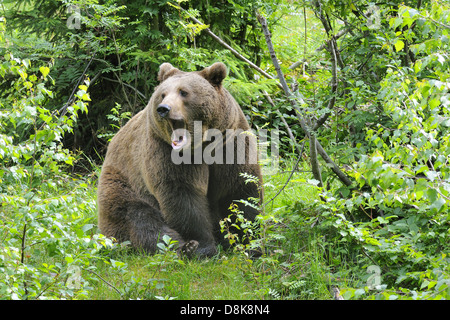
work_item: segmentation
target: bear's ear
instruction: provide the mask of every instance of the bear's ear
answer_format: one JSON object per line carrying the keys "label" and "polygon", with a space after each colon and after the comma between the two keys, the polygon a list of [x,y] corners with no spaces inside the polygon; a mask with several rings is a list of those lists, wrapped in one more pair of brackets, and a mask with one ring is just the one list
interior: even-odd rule
{"label": "bear's ear", "polygon": [[161,82],[162,82],[168,78],[181,71],[174,67],[169,63],[162,63],[159,69],[158,76],[158,81]]}
{"label": "bear's ear", "polygon": [[211,66],[206,68],[199,72],[199,74],[207,80],[215,87],[220,87],[224,78],[227,76],[227,70],[226,66],[222,63],[221,62],[217,62],[212,65]]}

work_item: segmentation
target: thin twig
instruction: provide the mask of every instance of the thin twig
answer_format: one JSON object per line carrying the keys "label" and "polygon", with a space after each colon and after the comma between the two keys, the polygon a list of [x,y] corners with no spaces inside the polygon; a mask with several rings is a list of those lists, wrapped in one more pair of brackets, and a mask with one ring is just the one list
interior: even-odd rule
{"label": "thin twig", "polygon": [[336,42],[334,38],[332,38],[329,43],[330,45],[330,49],[332,60],[332,68],[331,91],[331,97],[328,103],[327,108],[327,112],[319,118],[313,128],[313,131],[316,131],[319,127],[323,125],[331,114],[331,110],[332,110],[335,104],[338,85],[337,74],[337,47]]}
{"label": "thin twig", "polygon": [[116,51],[116,55],[118,60],[118,64],[119,68],[118,69],[119,75],[118,75],[113,71],[114,74],[118,80],[121,86],[124,97],[129,106],[129,110],[131,110],[132,106],[130,100],[129,102],[127,91],[126,93],[124,83],[122,80],[122,75],[121,71],[122,69],[120,56],[119,51],[116,40],[114,30],[112,30],[112,35],[114,44]]}
{"label": "thin twig", "polygon": [[305,143],[306,140],[304,140],[301,148],[300,153],[297,160],[295,165],[285,183],[281,189],[276,193],[274,197],[273,197],[263,205],[263,210],[264,210],[266,206],[276,198],[284,189],[287,185],[288,184],[297,168],[300,161],[302,159],[302,155]]}
{"label": "thin twig", "polygon": [[[278,72],[279,76],[278,77],[279,83],[277,83],[278,87],[284,90],[286,95],[293,106],[296,112],[296,114],[302,128],[305,132],[308,137],[310,136],[310,128],[309,128],[301,115],[301,113],[295,101],[291,97],[291,93],[288,87],[280,68],[279,68]],[[340,170],[339,168],[329,156],[326,152],[321,145],[319,141],[316,142],[317,151],[327,163],[331,165],[331,169],[345,185],[350,186],[352,183],[345,173]],[[209,28],[204,28],[206,32],[223,46],[229,50],[238,58],[243,61],[247,63],[254,69],[266,77],[270,79],[275,79],[260,68],[240,54],[234,49],[225,42],[219,37],[212,32]],[[200,25],[205,26],[204,24],[194,17],[190,15],[187,11],[179,6],[176,6],[172,4],[172,6],[184,12],[196,23]],[[270,40],[271,44],[270,35],[266,39]],[[267,23],[266,25],[266,29],[268,32]]]}
{"label": "thin twig", "polygon": [[333,33],[333,31],[328,20],[324,15],[322,11],[321,3],[318,0],[313,3],[316,8],[316,15],[322,23],[324,27],[327,34],[330,38],[327,42],[328,48],[331,55],[332,65],[331,93],[331,97],[328,103],[327,108],[327,112],[319,118],[313,128],[313,131],[317,130],[321,125],[323,125],[330,115],[336,101],[336,96],[338,87],[337,70],[337,64],[339,63],[340,67],[343,68],[343,63],[339,51],[337,47],[336,37]]}
{"label": "thin twig", "polygon": [[[278,62],[272,43],[271,38],[266,19],[261,15],[257,13],[258,20],[262,26],[265,36],[267,45],[274,65],[277,71],[278,78],[284,91],[286,96],[293,107],[295,111],[301,127],[304,131],[307,136],[310,137],[312,133],[310,128],[302,117],[301,112],[298,106],[296,101],[292,97],[291,92],[287,84]],[[321,156],[327,164],[328,163],[331,167],[331,169],[345,185],[350,186],[352,182],[345,173],[340,170],[340,169],[323,148],[318,140],[316,144],[317,151]]]}
{"label": "thin twig", "polygon": [[284,77],[284,74],[282,73],[280,65],[276,56],[276,54],[271,40],[271,36],[270,32],[268,28],[267,21],[262,15],[257,12],[257,17],[263,29],[264,37],[265,35],[266,42],[272,62],[275,68],[278,78],[279,81],[284,91],[286,96],[289,97],[291,96],[291,92]]}
{"label": "thin twig", "polygon": [[[97,46],[94,52],[89,61],[78,80],[77,83],[73,89],[69,98],[65,105],[56,112],[62,116],[64,116],[67,111],[67,107],[73,102],[73,97],[81,82],[84,77],[96,54],[100,46]],[[55,113],[54,111],[52,115]]]}
{"label": "thin twig", "polygon": [[268,101],[276,111],[277,113],[280,117],[282,121],[285,126],[289,136],[294,145],[299,153],[300,153],[300,149],[298,144],[286,120],[279,110],[277,109],[275,104],[269,94],[265,91],[263,91],[263,94]]}
{"label": "thin twig", "polygon": [[[344,28],[346,29],[342,29],[339,31],[334,35],[334,39],[336,39],[336,40],[347,34],[351,29],[352,28]],[[328,46],[328,42],[327,42],[325,43],[324,43],[316,49],[315,48],[315,52],[319,52],[326,48]]]}
{"label": "thin twig", "polygon": [[305,121],[301,115],[300,111],[295,100],[291,98],[292,93],[289,88],[285,79],[276,55],[271,39],[271,35],[268,26],[267,21],[265,17],[258,13],[257,14],[258,20],[262,27],[268,49],[279,80],[282,86],[286,96],[289,100],[291,104],[295,109],[302,128],[307,134],[310,140],[310,152],[311,166],[313,173],[314,178],[319,182],[319,186],[322,187],[323,185],[318,161],[317,156],[317,145],[318,143],[315,134],[315,132],[311,131],[310,126]]}
{"label": "thin twig", "polygon": [[148,100],[146,96],[137,89],[131,85],[127,83],[118,81],[118,80],[113,79],[103,76],[101,77],[104,79],[113,82],[120,83],[125,86],[135,91],[135,93],[142,97],[144,100]]}
{"label": "thin twig", "polygon": [[450,29],[450,25],[447,25],[433,19],[434,18],[423,16],[425,15],[419,14],[418,15],[425,19],[429,20],[434,23],[443,27],[447,29]]}
{"label": "thin twig", "polygon": [[[205,31],[220,44],[227,49],[239,59],[245,62],[251,67],[269,79],[275,79],[275,78],[263,70],[245,57],[229,45],[219,37],[215,34],[208,28],[204,28],[206,29],[202,29]],[[202,26],[207,26],[193,16],[189,14],[189,12],[179,6],[171,5],[179,9],[188,15],[188,17],[196,23]],[[281,85],[277,83],[278,87],[279,86]]]}
{"label": "thin twig", "polygon": [[[340,38],[345,35],[351,31],[351,28],[345,28],[336,33],[336,35],[334,35],[334,39],[336,40]],[[290,71],[291,70],[296,68],[301,64],[306,61],[306,58],[303,58],[305,59],[292,63],[289,67]],[[328,40],[317,48],[316,50],[315,48],[315,53],[319,52],[325,49],[329,46],[329,40]]]}
{"label": "thin twig", "polygon": [[122,293],[113,285],[100,276],[100,275],[93,271],[88,269],[84,269],[87,271],[92,273],[98,277],[106,284],[116,291],[121,297],[122,295]]}

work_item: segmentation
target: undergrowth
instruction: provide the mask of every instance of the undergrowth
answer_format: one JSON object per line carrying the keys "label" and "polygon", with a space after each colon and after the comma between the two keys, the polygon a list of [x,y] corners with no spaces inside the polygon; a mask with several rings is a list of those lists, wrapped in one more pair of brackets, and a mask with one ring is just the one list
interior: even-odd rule
{"label": "undergrowth", "polygon": [[[258,219],[259,229],[243,219],[235,206],[229,213],[237,215],[237,226],[243,228],[249,244],[228,233],[231,228],[224,224],[224,236],[234,241],[234,250],[222,251],[212,258],[183,260],[174,253],[175,244],[168,237],[161,239],[157,255],[146,255],[134,251],[125,243],[117,243],[98,232],[96,214],[96,184],[100,169],[92,161],[88,176],[78,176],[70,172],[83,155],[65,149],[62,142],[66,134],[72,132],[80,114],[88,112],[90,80],[81,77],[68,102],[57,109],[50,109],[55,84],[50,74],[52,63],[18,58],[4,48],[0,68],[0,80],[9,86],[0,104],[0,299],[334,299],[338,290],[344,299],[450,299],[449,220],[449,179],[448,160],[450,135],[448,81],[448,36],[447,7],[433,2],[429,7],[419,10],[402,5],[385,24],[386,33],[379,32],[370,41],[385,50],[383,58],[389,65],[376,87],[370,88],[371,108],[386,115],[383,124],[367,116],[371,111],[349,115],[365,126],[358,131],[358,138],[336,146],[336,158],[347,163],[345,170],[353,182],[351,186],[341,186],[326,176],[326,187],[319,189],[306,164],[301,162],[295,173],[290,173],[300,155],[285,159],[276,175],[264,176],[265,194],[263,213]],[[417,60],[408,66],[397,57],[408,42]],[[369,89],[361,79],[351,91],[360,98],[367,96]],[[119,124],[129,117],[116,105],[110,120]],[[419,39],[396,30],[399,26],[405,30],[413,27],[422,32]],[[4,20],[0,18],[0,42],[6,46]],[[262,249],[262,256],[253,259],[248,249]],[[321,142],[332,148],[334,139],[331,134]],[[349,151],[355,152],[349,159],[338,158]],[[337,131],[346,127],[331,121]],[[390,8],[384,8],[387,17],[391,15]],[[111,132],[101,132],[107,140]],[[253,199],[240,199],[249,204]]]}

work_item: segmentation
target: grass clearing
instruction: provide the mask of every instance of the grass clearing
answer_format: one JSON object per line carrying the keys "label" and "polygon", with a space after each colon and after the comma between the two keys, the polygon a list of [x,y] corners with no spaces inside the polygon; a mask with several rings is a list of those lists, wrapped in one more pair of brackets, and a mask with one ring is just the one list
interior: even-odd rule
{"label": "grass clearing", "polygon": [[[180,260],[171,251],[154,255],[142,255],[125,249],[113,250],[94,264],[95,269],[95,279],[88,299],[178,299],[182,300],[221,299],[231,300],[292,299],[330,299],[329,289],[330,281],[320,242],[310,240],[315,235],[304,232],[309,226],[302,226],[302,215],[297,215],[305,202],[313,201],[318,196],[314,186],[308,184],[309,172],[296,172],[288,184],[266,208],[266,216],[272,216],[273,220],[267,227],[266,236],[266,243],[270,253],[258,259],[252,260],[241,252],[221,251],[213,258],[205,259]],[[266,188],[266,200],[271,199],[285,183],[291,171],[287,170],[265,178]],[[308,212],[304,212],[303,217],[308,217]]]}
{"label": "grass clearing", "polygon": [[[323,299],[331,299],[329,289],[333,279],[328,267],[323,242],[310,226],[315,216],[309,206],[318,196],[315,187],[309,183],[310,172],[296,172],[284,189],[280,192],[290,174],[289,163],[276,174],[265,178],[265,202],[277,195],[265,209],[264,243],[269,253],[257,259],[251,260],[242,252],[220,250],[214,258],[181,260],[170,249],[154,255],[140,254],[120,244],[113,243],[98,233],[96,213],[96,184],[99,168],[93,171],[98,173],[87,177],[63,177],[49,181],[39,191],[40,197],[35,196],[29,204],[39,217],[39,205],[45,204],[47,221],[45,227],[41,226],[42,220],[35,221],[25,216],[18,220],[17,234],[27,228],[20,221],[36,225],[36,230],[27,236],[23,259],[24,269],[14,267],[14,274],[1,275],[4,282],[11,280],[16,286],[17,294],[31,298],[56,298],[102,300],[153,299],[204,300]],[[20,247],[20,237],[9,240],[16,247]],[[22,259],[20,253],[8,256],[18,260]],[[12,293],[2,292],[6,296]]]}

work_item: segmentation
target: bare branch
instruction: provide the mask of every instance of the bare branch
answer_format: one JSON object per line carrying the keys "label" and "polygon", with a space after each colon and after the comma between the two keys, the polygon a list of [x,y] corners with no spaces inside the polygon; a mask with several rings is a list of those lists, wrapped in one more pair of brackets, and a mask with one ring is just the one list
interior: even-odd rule
{"label": "bare branch", "polygon": [[[311,135],[314,134],[303,118],[299,109],[296,101],[292,97],[291,91],[287,85],[276,56],[271,39],[271,36],[268,27],[266,19],[261,15],[257,12],[257,17],[263,29],[263,33],[264,33],[271,58],[278,75],[278,78],[285,93],[285,95],[289,100],[295,110],[301,126],[307,136],[311,139]],[[313,138],[315,141],[314,145],[316,146],[317,151],[321,156],[325,162],[329,164],[332,170],[345,185],[349,186],[353,183],[347,176],[344,172],[342,172],[336,164],[326,152],[321,145],[320,142]],[[322,179],[316,179],[320,181]]]}
{"label": "bare branch", "polygon": [[303,118],[295,100],[292,97],[292,93],[287,84],[277,58],[271,39],[271,35],[268,27],[266,19],[261,15],[257,12],[257,17],[262,27],[265,37],[271,59],[277,73],[278,79],[285,94],[288,99],[294,108],[301,125],[302,129],[306,132],[308,136],[310,131],[306,123]]}
{"label": "bare branch", "polygon": [[313,128],[313,131],[317,130],[321,125],[323,125],[328,118],[331,114],[331,111],[334,107],[336,101],[336,97],[338,85],[337,74],[337,63],[338,57],[337,59],[338,53],[336,41],[333,37],[329,43],[332,60],[332,68],[331,91],[331,97],[328,103],[327,108],[328,112],[321,116],[317,121]]}
{"label": "bare branch", "polygon": [[125,86],[135,91],[136,95],[137,94],[145,100],[143,101],[147,101],[149,99],[146,96],[137,89],[134,87],[124,82],[123,82],[113,79],[103,76],[102,78],[109,81],[117,83],[120,83]]}
{"label": "bare branch", "polygon": [[117,292],[120,296],[122,295],[120,291],[113,285],[107,281],[102,277],[98,274],[92,270],[88,269],[83,269],[85,270],[89,272],[90,272],[95,275],[99,278],[106,284]]}
{"label": "bare branch", "polygon": [[430,17],[427,17],[421,14],[418,15],[425,19],[429,20],[434,23],[438,25],[447,29],[450,29],[450,25],[447,25],[435,20]]}
{"label": "bare branch", "polygon": [[[351,31],[351,28],[344,28],[346,29],[342,29],[339,31],[334,35],[334,39],[336,40],[340,38],[346,34]],[[314,50],[317,52],[319,52],[326,48],[328,45],[328,41],[324,43],[316,49]]]}
{"label": "bare branch", "polygon": [[302,158],[303,151],[304,145],[306,140],[304,140],[300,151],[299,156],[294,167],[290,173],[290,174],[282,188],[268,201],[263,205],[263,209],[264,208],[278,196],[284,189],[287,185],[291,179],[298,166],[299,163]]}
{"label": "bare branch", "polygon": [[320,169],[317,157],[317,140],[314,132],[312,132],[301,115],[297,107],[296,101],[290,98],[291,92],[289,88],[282,72],[271,40],[271,36],[270,32],[268,28],[267,21],[263,16],[257,13],[257,17],[262,27],[266,40],[271,59],[277,73],[280,82],[282,86],[286,96],[290,100],[291,104],[295,107],[301,126],[305,131],[310,140],[310,152],[311,166],[314,177],[319,182],[319,186],[322,188],[323,184],[321,176]]}
{"label": "bare branch", "polygon": [[291,94],[291,93],[283,74],[274,50],[274,48],[271,40],[271,36],[270,32],[268,28],[266,19],[261,15],[257,12],[257,17],[263,29],[263,32],[265,36],[269,52],[270,55],[274,66],[277,73],[278,79],[285,93],[288,98]]}
{"label": "bare branch", "polygon": [[[277,72],[279,83],[276,84],[284,91],[286,97],[287,97],[294,108],[298,119],[302,128],[309,138],[311,135],[311,130],[308,126],[303,118],[296,102],[292,97],[292,94],[286,82],[280,67],[273,47],[265,18],[258,14],[258,20],[260,16],[265,26],[262,27],[266,37],[266,41],[271,48],[271,55],[272,61],[278,65]],[[245,62],[251,67],[269,79],[275,79],[273,77],[257,66],[239,53],[211,31],[209,28],[204,28],[206,32],[223,46],[232,52],[236,57]],[[332,160],[317,140],[316,145],[317,151],[322,157],[331,167],[332,171],[337,175],[342,182],[348,186],[352,183],[350,180],[339,168]],[[194,17],[190,15],[187,11],[180,7],[176,7],[184,12],[196,23],[204,26],[204,24]]]}
{"label": "bare branch", "polygon": [[326,163],[330,165],[331,170],[337,175],[341,182],[342,182],[347,186],[351,186],[352,182],[346,174],[342,171],[340,169],[338,166],[331,158],[323,148],[319,142],[317,141],[316,145],[317,147],[317,152],[319,153]]}
{"label": "bare branch", "polygon": [[[269,79],[275,79],[275,78],[263,70],[245,57],[229,45],[219,37],[215,34],[208,28],[205,28],[204,31],[205,31],[214,39],[220,44],[232,53],[239,59],[245,62],[251,67]],[[189,14],[189,12],[182,8],[178,6],[173,6],[181,10],[188,15],[188,17],[196,23],[202,26],[206,26],[204,24],[196,18]],[[278,83],[277,85],[281,88],[281,87]]]}
{"label": "bare branch", "polygon": [[[351,31],[351,28],[347,28],[343,29],[338,32],[333,36],[335,40],[336,40],[340,38],[345,35]],[[316,50],[315,48],[315,52],[319,52],[327,48],[329,45],[330,40],[328,40],[317,48]],[[295,62],[288,67],[291,70],[295,69],[307,60],[302,59],[304,60],[302,60]]]}

